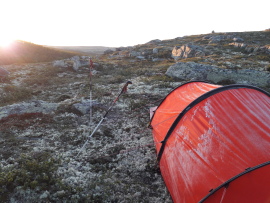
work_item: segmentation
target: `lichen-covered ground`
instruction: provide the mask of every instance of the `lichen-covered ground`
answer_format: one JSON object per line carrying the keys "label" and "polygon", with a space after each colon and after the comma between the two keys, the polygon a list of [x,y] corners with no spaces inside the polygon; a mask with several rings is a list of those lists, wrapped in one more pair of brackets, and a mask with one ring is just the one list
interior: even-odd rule
{"label": "lichen-covered ground", "polygon": [[[162,179],[156,160],[156,154],[151,132],[147,127],[149,120],[149,107],[157,105],[164,96],[175,86],[179,85],[179,82],[175,82],[163,75],[169,64],[150,63],[146,62],[130,66],[116,62],[103,62],[97,60],[93,78],[93,98],[96,104],[92,110],[92,124],[89,123],[90,117],[89,113],[83,115],[69,108],[69,102],[73,103],[79,100],[89,98],[89,71],[87,67],[81,69],[77,72],[67,69],[55,68],[49,63],[14,65],[5,66],[11,73],[9,79],[1,83],[1,106],[17,103],[38,100],[49,102],[64,102],[68,104],[50,114],[40,113],[31,113],[19,115],[13,115],[1,120],[0,135],[0,184],[1,202],[171,202],[170,196]],[[117,97],[124,84],[128,80],[132,81],[127,93],[122,95],[97,131],[78,155],[88,136],[101,119],[113,100]]]}

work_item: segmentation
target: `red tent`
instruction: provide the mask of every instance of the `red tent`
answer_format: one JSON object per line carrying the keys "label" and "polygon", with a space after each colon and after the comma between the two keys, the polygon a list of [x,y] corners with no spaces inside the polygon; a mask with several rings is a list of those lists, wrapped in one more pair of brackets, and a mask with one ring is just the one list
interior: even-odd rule
{"label": "red tent", "polygon": [[208,203],[212,202],[233,203],[252,203],[256,202],[265,203],[270,203],[270,94],[256,87],[244,85],[234,85],[224,86],[214,85],[203,82],[189,82],[175,89],[167,95],[158,107],[154,108],[150,125],[152,129],[162,176],[174,202],[191,203],[203,202]]}

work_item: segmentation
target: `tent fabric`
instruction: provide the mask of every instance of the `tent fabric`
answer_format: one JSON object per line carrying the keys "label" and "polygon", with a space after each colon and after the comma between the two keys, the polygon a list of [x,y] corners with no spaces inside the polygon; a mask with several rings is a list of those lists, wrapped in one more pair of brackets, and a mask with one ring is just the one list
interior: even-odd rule
{"label": "tent fabric", "polygon": [[153,136],[156,146],[161,173],[174,202],[180,202],[189,203],[202,201],[203,202],[259,202],[270,202],[270,191],[264,188],[270,188],[270,101],[270,97],[268,93],[258,88],[244,85],[232,85],[223,87],[202,82],[190,82],[177,88],[170,93],[156,109],[150,124],[153,130]]}
{"label": "tent fabric", "polygon": [[204,202],[211,203],[215,203],[219,200],[218,202],[228,202],[233,203],[233,202],[237,203],[244,202],[246,203],[251,202],[266,203],[270,202],[269,188],[270,172],[270,161],[256,167],[247,169],[241,174],[233,178],[209,193],[205,198],[200,201],[200,203]]}
{"label": "tent fabric", "polygon": [[157,144],[158,152],[161,145],[160,141],[163,141],[164,137],[173,123],[177,117],[183,110],[186,106],[190,104],[191,102],[207,92],[222,86],[196,81],[196,82],[186,83],[178,87],[168,94],[158,107],[154,107],[153,109],[150,109],[150,116],[152,117],[151,122],[151,127],[153,128],[154,140]]}

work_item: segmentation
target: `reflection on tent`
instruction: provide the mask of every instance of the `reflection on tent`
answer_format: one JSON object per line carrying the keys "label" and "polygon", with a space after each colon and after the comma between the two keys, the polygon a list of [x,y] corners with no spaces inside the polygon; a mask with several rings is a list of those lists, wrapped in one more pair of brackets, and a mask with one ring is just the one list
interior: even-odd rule
{"label": "reflection on tent", "polygon": [[190,203],[197,202],[213,203],[220,202],[224,203],[241,202],[250,203],[258,202],[262,203],[270,202],[270,94],[256,87],[244,85],[234,85],[224,86],[214,85],[203,82],[189,82],[175,89],[169,93],[159,106],[153,109],[151,121],[150,125],[152,129],[162,176],[174,202]]}

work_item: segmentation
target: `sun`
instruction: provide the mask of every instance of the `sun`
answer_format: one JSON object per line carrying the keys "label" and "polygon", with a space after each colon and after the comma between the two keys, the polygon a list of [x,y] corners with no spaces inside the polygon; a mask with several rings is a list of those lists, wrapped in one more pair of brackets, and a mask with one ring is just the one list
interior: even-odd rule
{"label": "sun", "polygon": [[0,47],[2,48],[6,48],[10,46],[15,40],[11,38],[0,38]]}

